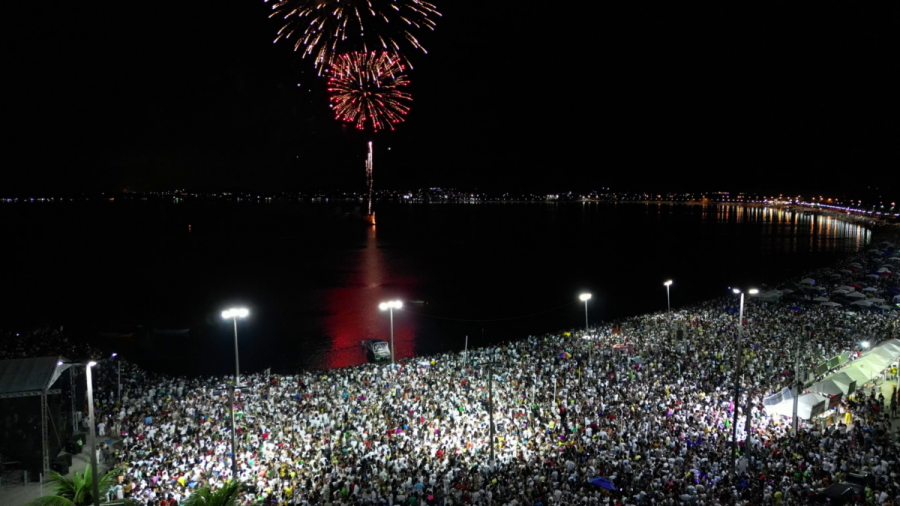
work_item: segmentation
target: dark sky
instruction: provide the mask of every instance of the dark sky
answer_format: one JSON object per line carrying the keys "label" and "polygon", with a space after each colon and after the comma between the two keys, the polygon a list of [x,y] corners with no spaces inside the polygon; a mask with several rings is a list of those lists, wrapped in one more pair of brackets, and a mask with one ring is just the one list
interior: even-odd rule
{"label": "dark sky", "polygon": [[411,53],[412,111],[394,133],[360,134],[334,120],[327,104],[324,80],[286,44],[272,44],[278,24],[267,18],[271,8],[261,0],[211,0],[128,2],[99,0],[86,2],[5,2],[2,7],[7,43],[4,103],[5,159],[0,181],[0,193],[108,188],[159,189],[165,188],[293,190],[362,185],[366,139],[376,141],[376,180],[379,187],[411,188],[428,185],[551,190],[598,188],[796,191],[841,191],[873,184],[898,184],[900,59],[900,8],[896,2],[862,2],[814,7],[722,2],[693,7],[671,2],[660,5],[613,2],[608,9],[568,7],[598,4],[525,0],[434,0],[444,15],[435,32],[421,36],[430,54]]}

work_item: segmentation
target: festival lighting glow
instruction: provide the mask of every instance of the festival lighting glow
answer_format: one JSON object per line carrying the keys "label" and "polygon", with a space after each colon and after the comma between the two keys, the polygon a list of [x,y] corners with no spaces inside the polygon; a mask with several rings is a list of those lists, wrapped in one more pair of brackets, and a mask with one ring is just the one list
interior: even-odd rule
{"label": "festival lighting glow", "polygon": [[357,129],[364,130],[368,121],[375,132],[386,127],[394,130],[393,124],[403,122],[409,108],[404,102],[413,100],[411,95],[400,88],[409,85],[409,80],[403,73],[404,67],[396,56],[392,56],[387,52],[355,52],[342,55],[330,66],[329,90],[331,105],[337,119],[354,124]]}
{"label": "festival lighting glow", "polygon": [[413,33],[424,28],[434,31],[436,23],[434,18],[442,16],[433,4],[422,0],[273,0],[271,18],[280,16],[285,20],[274,42],[295,37],[294,50],[298,51],[303,47],[303,56],[312,55],[315,59],[315,67],[321,70],[333,64],[340,54],[352,51],[385,50],[396,56],[401,54],[405,45],[428,53]]}

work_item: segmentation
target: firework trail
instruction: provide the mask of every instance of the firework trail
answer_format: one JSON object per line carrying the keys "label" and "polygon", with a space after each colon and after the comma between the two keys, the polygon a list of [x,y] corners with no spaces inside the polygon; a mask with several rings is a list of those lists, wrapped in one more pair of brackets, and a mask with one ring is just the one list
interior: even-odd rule
{"label": "firework trail", "polygon": [[404,47],[408,46],[428,53],[413,33],[423,29],[434,30],[436,17],[441,16],[434,5],[422,0],[272,0],[272,13],[269,18],[280,17],[284,22],[274,42],[293,38],[295,51],[303,50],[303,57],[314,56],[315,66],[320,72],[334,63],[338,55],[355,51],[386,51],[396,56],[402,56]]}

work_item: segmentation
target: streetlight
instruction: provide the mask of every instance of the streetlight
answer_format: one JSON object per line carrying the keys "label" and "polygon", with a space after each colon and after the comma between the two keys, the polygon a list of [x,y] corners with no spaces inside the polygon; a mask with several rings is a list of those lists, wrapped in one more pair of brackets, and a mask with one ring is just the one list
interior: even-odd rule
{"label": "streetlight", "polygon": [[231,425],[232,439],[231,443],[232,455],[232,471],[234,480],[238,480],[237,454],[236,451],[236,428],[234,404],[235,402],[235,391],[238,387],[239,383],[239,358],[237,328],[237,318],[245,318],[250,314],[247,308],[232,308],[222,312],[223,319],[233,319],[234,325],[235,366],[235,377],[234,384],[231,390],[231,396],[230,400],[231,408]]}
{"label": "streetlight", "polygon": [[[120,359],[117,359],[117,398],[119,403],[121,404],[121,363]],[[115,358],[119,355],[115,352],[111,354],[111,358]]]}
{"label": "streetlight", "polygon": [[96,436],[92,381],[91,368],[98,364],[94,361],[90,361],[86,363],[80,362],[68,362],[58,361],[57,366],[67,365],[74,366],[85,366],[87,389],[91,443],[90,459],[92,470],[92,497],[94,506],[99,506],[100,502],[99,491],[99,471],[97,459]]}
{"label": "streetlight", "polygon": [[379,304],[379,308],[381,311],[388,310],[390,311],[390,326],[391,346],[390,344],[392,364],[394,363],[394,350],[393,327],[393,309],[402,309],[402,301],[398,300],[383,302]]}
{"label": "streetlight", "polygon": [[[736,352],[736,362],[734,383],[733,414],[732,440],[734,446],[732,454],[732,472],[737,474],[736,465],[736,457],[738,448],[737,437],[737,418],[739,399],[739,393],[740,383],[739,378],[741,370],[742,348],[743,344],[742,337],[743,322],[744,300],[744,292],[736,287],[731,290],[735,294],[740,294],[739,324],[738,331],[738,340]],[[747,293],[754,295],[759,293],[758,289],[748,289]],[[749,427],[746,428],[749,435]]]}
{"label": "streetlight", "polygon": [[593,294],[590,293],[584,293],[579,295],[579,299],[585,303],[585,334],[588,330],[588,300],[590,300]]}
{"label": "streetlight", "polygon": [[673,280],[669,280],[664,283],[665,288],[666,286],[667,296],[667,302],[668,312],[671,312],[670,295],[670,287],[673,283]]}

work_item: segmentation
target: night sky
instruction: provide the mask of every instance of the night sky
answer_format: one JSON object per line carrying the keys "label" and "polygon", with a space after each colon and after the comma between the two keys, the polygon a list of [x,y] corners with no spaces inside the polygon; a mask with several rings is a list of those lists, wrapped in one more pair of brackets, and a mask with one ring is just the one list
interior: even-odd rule
{"label": "night sky", "polygon": [[324,79],[287,44],[272,44],[279,24],[267,18],[271,7],[262,0],[103,2],[7,2],[2,6],[7,35],[4,168],[0,173],[0,194],[115,189],[151,190],[175,188],[289,191],[362,186],[365,140],[376,141],[376,183],[382,189],[456,185],[468,188],[557,190],[611,187],[618,189],[844,192],[874,184],[896,184],[900,109],[900,3],[890,2],[800,6],[721,3],[695,7],[678,4],[611,3],[604,11],[594,2],[434,0],[443,15],[436,31],[421,34],[429,55],[411,52],[412,111],[396,131],[366,135],[335,121],[328,106]]}

